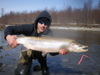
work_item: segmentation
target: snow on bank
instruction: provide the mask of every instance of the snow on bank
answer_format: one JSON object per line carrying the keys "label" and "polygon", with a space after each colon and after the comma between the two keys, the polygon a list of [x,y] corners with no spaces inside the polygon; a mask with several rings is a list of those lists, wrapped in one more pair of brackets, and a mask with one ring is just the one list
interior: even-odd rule
{"label": "snow on bank", "polygon": [[66,27],[54,26],[49,27],[52,29],[58,29],[71,30],[77,30],[90,31],[100,31],[100,28],[93,28],[81,27]]}

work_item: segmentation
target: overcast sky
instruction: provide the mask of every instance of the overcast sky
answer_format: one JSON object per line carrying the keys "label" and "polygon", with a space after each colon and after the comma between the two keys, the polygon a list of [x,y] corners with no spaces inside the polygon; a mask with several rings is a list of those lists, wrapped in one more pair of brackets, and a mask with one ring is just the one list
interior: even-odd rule
{"label": "overcast sky", "polygon": [[[0,14],[1,12],[1,8],[4,8],[4,13],[9,13],[10,11],[19,12],[26,11],[31,12],[29,11],[43,10],[46,8],[51,9],[53,8],[57,10],[61,10],[65,8],[65,5],[67,7],[71,6],[73,8],[82,8],[84,4],[84,2],[89,1],[87,0],[0,0]],[[93,2],[93,7],[96,7],[98,3],[98,0],[92,0]]]}

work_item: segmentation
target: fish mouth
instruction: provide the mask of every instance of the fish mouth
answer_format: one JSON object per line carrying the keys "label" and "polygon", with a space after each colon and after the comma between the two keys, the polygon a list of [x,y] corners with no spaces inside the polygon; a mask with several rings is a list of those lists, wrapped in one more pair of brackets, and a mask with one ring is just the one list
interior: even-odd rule
{"label": "fish mouth", "polygon": [[81,48],[80,46],[79,52],[87,52],[88,50],[88,46],[82,46]]}
{"label": "fish mouth", "polygon": [[88,50],[88,46],[82,46],[81,48],[85,50]]}
{"label": "fish mouth", "polygon": [[68,51],[73,52],[79,53],[86,52],[88,51],[88,46],[84,46],[78,47],[80,46],[75,46],[74,49]]}
{"label": "fish mouth", "polygon": [[87,52],[89,50],[87,49],[80,49],[80,52]]}
{"label": "fish mouth", "polygon": [[77,48],[78,49],[77,52],[87,52],[88,50],[88,46],[84,45],[78,45]]}

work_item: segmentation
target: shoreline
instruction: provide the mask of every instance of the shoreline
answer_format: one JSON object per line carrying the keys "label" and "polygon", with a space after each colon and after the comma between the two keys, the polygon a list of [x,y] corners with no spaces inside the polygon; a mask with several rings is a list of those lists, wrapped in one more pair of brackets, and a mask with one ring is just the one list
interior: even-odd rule
{"label": "shoreline", "polygon": [[80,30],[85,31],[100,31],[100,28],[96,28],[90,27],[92,28],[84,27],[72,27],[60,26],[52,26],[49,28],[53,29],[57,29],[70,30],[78,30],[82,31]]}
{"label": "shoreline", "polygon": [[[98,28],[96,27],[83,27],[75,26],[77,27],[71,26],[51,26],[50,29],[57,29],[61,30],[59,29],[64,30],[73,30],[86,31],[100,31],[100,30],[99,26]],[[6,28],[4,27],[2,28],[0,28],[0,31],[4,30]],[[9,26],[8,24],[6,27]]]}

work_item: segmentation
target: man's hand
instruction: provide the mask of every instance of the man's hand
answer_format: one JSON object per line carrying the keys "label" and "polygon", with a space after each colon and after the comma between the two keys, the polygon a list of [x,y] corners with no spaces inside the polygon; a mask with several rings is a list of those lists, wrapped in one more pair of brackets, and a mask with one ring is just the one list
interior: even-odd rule
{"label": "man's hand", "polygon": [[17,46],[18,45],[16,41],[17,37],[16,35],[8,35],[7,34],[6,39],[9,45],[13,48]]}
{"label": "man's hand", "polygon": [[63,49],[62,48],[59,52],[59,54],[65,55],[65,54],[69,53],[69,52]]}

